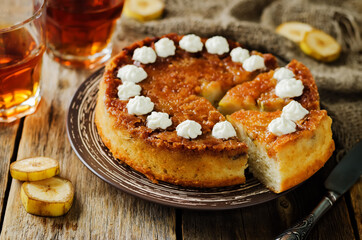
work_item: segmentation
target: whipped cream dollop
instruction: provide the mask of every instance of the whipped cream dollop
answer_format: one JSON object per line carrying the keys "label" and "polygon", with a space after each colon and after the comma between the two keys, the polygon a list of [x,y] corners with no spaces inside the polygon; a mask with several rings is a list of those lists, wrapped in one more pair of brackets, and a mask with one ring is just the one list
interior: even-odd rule
{"label": "whipped cream dollop", "polygon": [[153,130],[157,129],[158,128],[165,129],[173,124],[167,113],[159,112],[152,112],[147,118],[147,127]]}
{"label": "whipped cream dollop", "polygon": [[265,68],[266,67],[264,62],[264,58],[258,55],[253,55],[243,61],[243,67],[246,71],[251,72],[256,70]]}
{"label": "whipped cream dollop", "polygon": [[292,100],[290,103],[283,107],[281,117],[283,117],[286,119],[292,120],[293,121],[297,121],[302,119],[310,112],[304,108],[299,102]]}
{"label": "whipped cream dollop", "polygon": [[202,128],[200,124],[192,120],[185,120],[176,127],[177,135],[182,137],[190,139],[190,138],[193,139],[202,134],[201,128]]}
{"label": "whipped cream dollop", "polygon": [[221,55],[225,53],[229,52],[229,45],[226,39],[227,38],[225,38],[221,36],[215,36],[213,37],[208,39],[205,43],[206,48],[208,52],[208,53]]}
{"label": "whipped cream dollop", "polygon": [[135,96],[134,98],[130,99],[126,106],[129,114],[139,115],[143,115],[148,113],[152,111],[154,107],[154,104],[149,97],[139,96]]}
{"label": "whipped cream dollop", "polygon": [[278,82],[275,88],[275,92],[278,97],[283,98],[291,98],[301,96],[303,92],[304,87],[302,81],[300,80],[296,80],[295,78],[291,78],[289,79],[284,79]]}
{"label": "whipped cream dollop", "polygon": [[189,52],[193,53],[201,51],[203,47],[203,44],[200,37],[193,34],[189,34],[182,37],[182,38],[179,42],[179,46],[186,51]]}
{"label": "whipped cream dollop", "polygon": [[168,38],[163,38],[159,40],[155,43],[155,49],[158,56],[162,57],[166,57],[171,56],[175,54],[175,50],[176,48],[173,41]]}
{"label": "whipped cream dollop", "polygon": [[283,117],[279,117],[271,121],[268,126],[268,131],[272,133],[277,136],[280,136],[291,133],[296,131],[296,124],[292,121]]}
{"label": "whipped cream dollop", "polygon": [[138,67],[134,65],[125,65],[118,70],[117,77],[121,79],[123,83],[124,82],[128,81],[131,82],[138,83],[142,81],[147,78],[147,74],[143,68],[142,67]]}
{"label": "whipped cream dollop", "polygon": [[132,97],[140,95],[141,89],[141,87],[133,82],[129,82],[127,81],[117,87],[118,91],[118,96],[120,100],[127,100]]}
{"label": "whipped cream dollop", "polygon": [[143,46],[143,47],[135,49],[133,55],[132,59],[140,62],[144,64],[154,63],[156,60],[157,56],[155,52],[151,47]]}
{"label": "whipped cream dollop", "polygon": [[227,121],[222,121],[224,122],[219,122],[215,124],[212,130],[212,136],[219,139],[226,139],[237,136],[236,135],[236,132],[234,128],[231,123]]}
{"label": "whipped cream dollop", "polygon": [[231,56],[233,62],[237,62],[242,63],[248,58],[250,57],[249,51],[246,49],[240,48],[242,47],[236,47],[238,48],[234,48],[230,53],[230,57]]}
{"label": "whipped cream dollop", "polygon": [[280,81],[284,79],[288,79],[296,77],[295,76],[293,72],[293,71],[290,70],[284,67],[282,67],[278,69],[274,72],[273,78],[278,79],[276,80]]}

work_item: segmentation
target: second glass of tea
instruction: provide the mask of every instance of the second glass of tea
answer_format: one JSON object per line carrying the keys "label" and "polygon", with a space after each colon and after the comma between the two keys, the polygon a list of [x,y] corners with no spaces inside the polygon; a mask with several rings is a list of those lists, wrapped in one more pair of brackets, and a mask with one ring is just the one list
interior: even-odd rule
{"label": "second glass of tea", "polygon": [[120,16],[123,8],[124,0],[48,0],[47,7],[46,32],[47,36],[47,51],[50,56],[57,61],[67,66],[79,68],[92,68],[100,65],[109,59],[111,55],[112,49],[111,39],[117,20]]}

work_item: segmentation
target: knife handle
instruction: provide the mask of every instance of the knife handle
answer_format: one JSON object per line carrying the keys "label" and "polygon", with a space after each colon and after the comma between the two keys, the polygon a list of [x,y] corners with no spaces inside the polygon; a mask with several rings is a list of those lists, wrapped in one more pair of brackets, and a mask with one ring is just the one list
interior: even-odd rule
{"label": "knife handle", "polygon": [[330,191],[327,194],[318,205],[311,213],[296,224],[295,225],[276,237],[275,240],[301,240],[306,239],[310,231],[315,224],[320,218],[335,202],[338,198],[339,196],[340,195],[334,192]]}

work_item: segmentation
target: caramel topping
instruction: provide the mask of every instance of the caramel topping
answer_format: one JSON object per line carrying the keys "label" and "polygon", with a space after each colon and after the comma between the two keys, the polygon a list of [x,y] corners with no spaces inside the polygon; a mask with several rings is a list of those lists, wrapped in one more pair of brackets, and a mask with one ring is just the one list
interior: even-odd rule
{"label": "caramel topping", "polygon": [[299,102],[305,108],[309,110],[315,110],[319,109],[319,94],[314,79],[309,70],[301,63],[293,59],[287,66],[287,68],[293,71],[296,79],[301,80],[304,86],[303,93],[300,97],[290,98],[280,98],[275,93],[275,87],[277,83],[277,80],[273,78],[274,72],[273,70],[269,72],[260,74],[252,81],[243,83],[236,86],[226,93],[226,97],[233,99],[233,101],[238,103],[241,108],[245,109],[267,111],[273,111],[280,110],[293,99]]}
{"label": "caramel topping", "polygon": [[296,122],[297,127],[297,131],[292,133],[283,135],[279,137],[268,131],[268,125],[272,120],[281,116],[282,111],[268,112],[251,111],[247,111],[241,110],[231,115],[230,118],[231,120],[241,124],[246,130],[251,138],[256,141],[264,145],[268,151],[268,155],[272,156],[276,154],[278,148],[282,146],[283,144],[292,142],[302,137],[306,134],[311,134],[316,128],[319,124],[323,118],[327,116],[327,112],[324,110],[313,110],[302,119]]}
{"label": "caramel topping", "polygon": [[[139,84],[142,88],[141,95],[149,97],[155,105],[154,111],[167,113],[171,118],[173,124],[165,130],[152,130],[146,127],[146,116],[135,116],[127,114],[126,101],[118,100],[117,95],[117,86],[122,83],[116,76],[118,69],[124,65],[136,63],[131,59],[134,49],[143,46],[149,46],[154,47],[154,43],[160,38],[149,38],[128,47],[110,62],[104,75],[104,80],[107,85],[105,102],[108,112],[117,118],[118,126],[128,130],[133,136],[144,138],[149,143],[159,147],[176,148],[223,151],[231,156],[237,154],[246,153],[247,147],[235,137],[228,140],[217,139],[211,136],[212,127],[218,122],[224,121],[225,117],[205,98],[200,96],[204,86],[208,86],[213,81],[222,94],[239,83],[252,80],[259,72],[248,73],[242,68],[242,64],[232,62],[228,53],[221,55],[209,54],[206,50],[196,53],[190,53],[181,49],[178,44],[181,37],[175,34],[169,34],[165,36],[174,41],[176,48],[176,55],[165,58],[158,57],[155,63],[144,65],[140,64],[148,74],[147,78]],[[203,134],[196,139],[190,140],[177,136],[175,129],[177,125],[187,119],[195,121],[201,125]],[[261,55],[255,51],[251,54],[258,54],[264,57],[267,67],[272,70],[277,66],[275,57],[270,54]],[[240,45],[235,42],[229,41],[230,49]],[[204,44],[206,39],[202,39]]]}

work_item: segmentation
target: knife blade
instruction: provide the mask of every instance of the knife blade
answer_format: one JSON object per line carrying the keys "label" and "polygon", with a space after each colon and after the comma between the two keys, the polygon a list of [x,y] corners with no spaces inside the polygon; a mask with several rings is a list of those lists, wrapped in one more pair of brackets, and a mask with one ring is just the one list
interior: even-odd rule
{"label": "knife blade", "polygon": [[322,200],[315,209],[311,213],[296,224],[295,225],[276,237],[275,240],[299,240],[306,239],[309,233],[312,228],[320,218],[328,209],[332,207],[339,197],[343,195],[360,177],[362,173],[362,141],[361,141],[355,145],[352,150],[348,152],[332,171],[323,184],[328,191]]}
{"label": "knife blade", "polygon": [[325,181],[324,185],[326,189],[330,190],[342,195],[358,180],[362,173],[362,140],[356,145],[354,146],[352,150],[347,153],[347,154],[341,161],[333,170]]}

